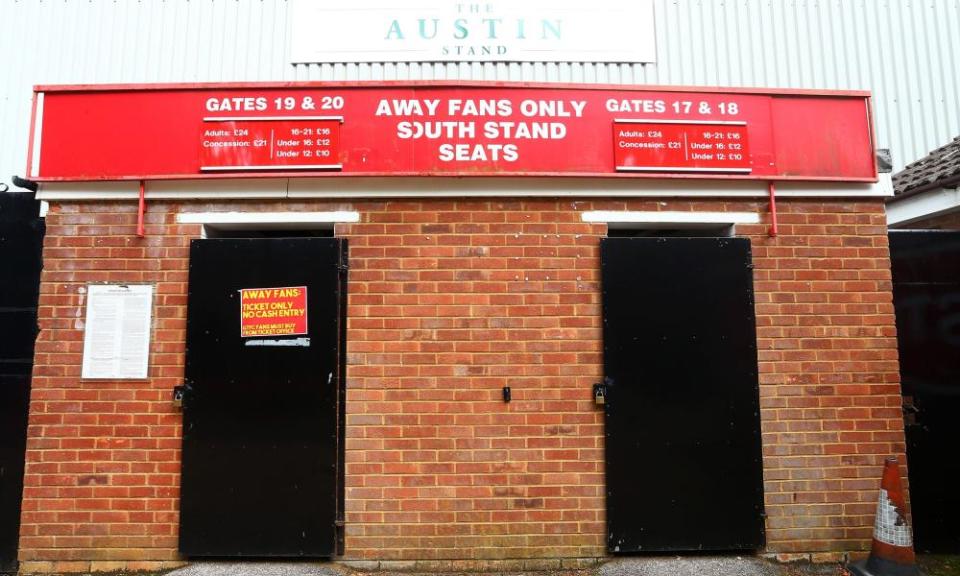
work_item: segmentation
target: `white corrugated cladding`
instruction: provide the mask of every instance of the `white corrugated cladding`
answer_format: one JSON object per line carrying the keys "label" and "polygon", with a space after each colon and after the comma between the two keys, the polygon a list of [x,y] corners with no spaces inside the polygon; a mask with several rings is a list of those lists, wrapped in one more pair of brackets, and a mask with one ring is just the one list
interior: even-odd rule
{"label": "white corrugated cladding", "polygon": [[654,64],[542,63],[454,63],[295,65],[288,64],[288,2],[279,0],[0,0],[0,182],[8,182],[11,174],[24,174],[32,85],[55,83],[123,83],[312,80],[470,80],[767,87],[869,90],[873,91],[879,148],[891,148],[896,170],[960,134],[960,0],[655,0],[658,62]]}

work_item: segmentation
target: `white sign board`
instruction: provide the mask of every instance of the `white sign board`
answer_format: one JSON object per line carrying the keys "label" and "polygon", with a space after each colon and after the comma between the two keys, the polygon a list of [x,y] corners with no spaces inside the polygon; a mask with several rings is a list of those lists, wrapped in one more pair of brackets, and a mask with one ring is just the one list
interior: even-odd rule
{"label": "white sign board", "polygon": [[82,379],[142,379],[147,377],[151,326],[153,286],[148,285],[89,285],[85,325],[82,371]]}
{"label": "white sign board", "polygon": [[291,28],[291,61],[295,63],[475,61],[510,62],[656,62],[653,0],[520,0],[484,2],[468,2],[452,0],[352,0],[343,4],[310,0],[292,0],[289,13]]}

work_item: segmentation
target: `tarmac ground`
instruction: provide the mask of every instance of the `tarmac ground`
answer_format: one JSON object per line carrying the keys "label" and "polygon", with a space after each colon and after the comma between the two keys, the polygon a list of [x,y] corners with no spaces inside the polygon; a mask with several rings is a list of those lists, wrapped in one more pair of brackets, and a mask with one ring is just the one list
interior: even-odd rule
{"label": "tarmac ground", "polygon": [[[196,562],[161,574],[137,572],[134,576],[846,576],[840,564],[799,562],[781,563],[755,556],[645,556],[640,557],[619,557],[589,568],[548,570],[533,570],[502,572],[427,572],[374,569],[360,569],[333,562],[222,561],[218,562]],[[917,562],[927,576],[960,576],[960,555],[920,555]],[[104,573],[97,573],[91,576],[111,576]],[[121,576],[113,572],[112,576]]]}
{"label": "tarmac ground", "polygon": [[333,563],[289,562],[198,562],[166,573],[165,576],[455,576],[586,576],[818,576],[837,575],[841,574],[839,565],[802,563],[783,564],[757,557],[743,556],[704,556],[682,557],[648,557],[618,558],[591,568],[512,572],[460,572],[452,573],[376,570],[360,570]]}

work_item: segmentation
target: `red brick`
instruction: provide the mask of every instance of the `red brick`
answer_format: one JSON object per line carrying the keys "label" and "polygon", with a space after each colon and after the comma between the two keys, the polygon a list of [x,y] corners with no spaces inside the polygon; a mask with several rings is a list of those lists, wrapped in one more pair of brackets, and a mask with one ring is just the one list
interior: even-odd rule
{"label": "red brick", "polygon": [[[603,414],[591,402],[590,385],[602,377],[598,239],[606,226],[581,224],[579,210],[766,210],[763,203],[739,200],[615,200],[545,201],[434,200],[329,202],[308,200],[295,206],[305,211],[356,209],[363,222],[337,225],[337,235],[351,239],[348,331],[347,558],[391,559],[600,557],[604,555]],[[176,226],[174,214],[197,206],[158,201],[149,204],[147,238],[136,240],[134,203],[53,203],[49,212],[29,436],[20,558],[53,568],[87,570],[94,561],[156,566],[176,559],[180,416],[167,401],[166,391],[183,376],[188,240],[199,236],[199,226]],[[737,227],[753,242],[769,552],[816,553],[868,547],[879,468],[886,453],[904,454],[888,253],[882,201],[847,202],[785,199],[780,201],[780,236],[767,238],[765,225]],[[150,382],[83,382],[79,378],[83,334],[73,321],[82,311],[81,287],[99,281],[155,281],[157,304]],[[501,386],[512,385],[515,399],[507,406],[499,400]],[[276,204],[250,202],[245,210],[275,210]],[[237,209],[225,203],[203,209]]]}

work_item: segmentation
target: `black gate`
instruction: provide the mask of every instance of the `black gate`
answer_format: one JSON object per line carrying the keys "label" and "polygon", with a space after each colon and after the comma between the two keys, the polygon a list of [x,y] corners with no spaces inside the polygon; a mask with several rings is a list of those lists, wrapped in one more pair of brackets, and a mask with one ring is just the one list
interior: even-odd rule
{"label": "black gate", "polygon": [[601,240],[605,382],[607,386],[606,415],[606,462],[608,549],[612,552],[742,550],[759,548],[764,544],[763,497],[757,363],[750,240],[731,238],[608,238]]}
{"label": "black gate", "polygon": [[18,542],[26,434],[34,344],[37,333],[37,312],[44,222],[39,216],[39,202],[34,200],[33,193],[0,193],[0,262],[3,268],[0,274],[0,571],[15,570]]}
{"label": "black gate", "polygon": [[905,425],[912,514],[916,549],[925,552],[960,553],[960,459],[956,457],[960,443],[960,232],[932,231],[897,231],[890,234],[893,286],[905,414]]}
{"label": "black gate", "polygon": [[[333,555],[336,543],[338,448],[338,406],[341,380],[340,359],[341,295],[345,294],[346,240],[325,238],[195,240],[191,243],[184,408],[183,459],[181,496],[180,551],[189,556],[312,557]],[[295,324],[303,303],[294,302],[305,287],[306,334]],[[254,323],[267,317],[289,318],[288,329],[277,323],[269,330]],[[271,304],[270,292],[240,294],[248,289],[278,290],[283,304]]]}

